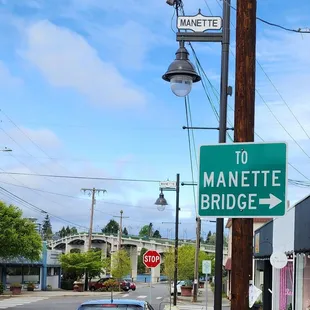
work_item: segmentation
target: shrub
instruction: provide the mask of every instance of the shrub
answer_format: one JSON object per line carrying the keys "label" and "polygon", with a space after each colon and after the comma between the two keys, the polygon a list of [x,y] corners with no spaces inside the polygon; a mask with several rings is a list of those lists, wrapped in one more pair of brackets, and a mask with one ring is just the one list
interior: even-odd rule
{"label": "shrub", "polygon": [[0,281],[0,295],[3,294],[4,290],[4,286]]}

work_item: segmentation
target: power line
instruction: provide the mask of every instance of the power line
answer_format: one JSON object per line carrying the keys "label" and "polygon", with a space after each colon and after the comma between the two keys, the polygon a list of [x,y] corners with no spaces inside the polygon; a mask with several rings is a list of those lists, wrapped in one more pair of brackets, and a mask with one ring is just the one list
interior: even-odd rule
{"label": "power line", "polygon": [[[270,26],[271,26],[282,29],[283,30],[296,33],[306,34],[310,34],[310,29],[307,27],[303,29],[307,29],[305,30],[301,29],[303,28],[294,29],[283,26],[272,22],[270,22],[262,18],[258,17],[256,17],[256,19]],[[232,9],[236,11],[236,8],[229,4]],[[222,0],[225,1],[227,4],[227,1],[226,0]],[[205,4],[206,2],[206,0],[205,0]]]}
{"label": "power line", "polygon": [[[28,190],[35,191],[45,193],[62,197],[71,198],[69,199],[87,200],[87,199],[80,197],[78,197],[71,195],[55,192],[45,190],[31,187],[29,187],[25,185],[19,185],[3,181],[0,180],[0,183],[16,187],[21,188],[30,189]],[[153,209],[153,207],[149,207],[137,205],[127,204],[123,203],[119,203],[111,201],[106,200],[105,199],[104,204],[108,204],[120,206],[125,206],[134,208],[147,209]],[[175,209],[172,207],[167,206],[166,209],[173,210]],[[101,203],[101,200],[97,200],[97,203]],[[184,210],[190,210],[188,209],[181,209]],[[18,180],[14,178],[17,182]]]}
{"label": "power line", "polygon": [[62,178],[67,179],[74,179],[95,180],[114,181],[131,182],[152,183],[158,183],[162,181],[158,180],[144,179],[124,178],[117,178],[99,177],[79,176],[62,175],[50,174],[36,174],[32,173],[14,172],[8,172],[4,171],[6,172],[0,172],[0,174],[11,175],[33,176],[38,177]]}
{"label": "power line", "polygon": [[[190,131],[189,127],[190,127],[189,121],[188,108],[188,100],[187,102],[188,96],[184,97],[185,108],[186,116],[187,131],[188,141],[189,152],[190,162],[191,173],[192,179],[192,183],[194,183],[194,177],[193,166],[192,151],[191,142]],[[197,215],[197,209],[196,194],[194,186],[192,186],[193,188],[193,196],[194,202],[195,212]]]}
{"label": "power line", "polygon": [[78,227],[80,227],[87,228],[87,227],[80,225],[77,224],[60,217],[53,214],[44,210],[29,202],[22,198],[21,198],[10,191],[0,186],[0,191],[5,194],[14,199],[24,206],[24,207],[29,208],[38,212],[39,211],[40,213],[47,214],[54,218],[58,219],[62,221]]}

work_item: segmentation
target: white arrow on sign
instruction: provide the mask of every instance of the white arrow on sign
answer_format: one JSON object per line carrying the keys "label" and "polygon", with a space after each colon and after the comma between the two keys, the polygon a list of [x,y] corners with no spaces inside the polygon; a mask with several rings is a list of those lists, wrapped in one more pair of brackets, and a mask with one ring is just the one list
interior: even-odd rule
{"label": "white arrow on sign", "polygon": [[259,204],[269,204],[269,209],[272,209],[282,202],[283,201],[272,194],[271,195],[270,193],[269,198],[263,198],[259,199]]}

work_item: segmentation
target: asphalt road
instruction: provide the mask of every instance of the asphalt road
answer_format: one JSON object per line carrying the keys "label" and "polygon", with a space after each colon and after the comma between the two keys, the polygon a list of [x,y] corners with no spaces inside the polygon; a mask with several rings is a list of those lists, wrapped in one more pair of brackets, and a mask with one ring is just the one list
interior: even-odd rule
{"label": "asphalt road", "polygon": [[[24,310],[76,310],[81,303],[90,299],[94,299],[96,298],[86,296],[82,297],[75,296],[59,297],[52,297],[48,298],[40,297],[23,296],[6,299],[0,302],[0,309],[17,310],[17,309]],[[147,284],[138,285],[138,286],[136,291],[125,292],[120,294],[119,293],[114,295],[114,300],[119,298],[124,299],[134,299],[145,300],[151,303],[155,310],[159,310],[159,304],[164,301],[169,302],[169,289],[167,284],[156,284],[151,287],[145,285]],[[100,292],[98,292],[98,299],[106,298],[106,294],[104,297],[100,296]],[[161,310],[164,308],[162,303]]]}
{"label": "asphalt road", "polygon": [[[27,295],[0,300],[0,309],[17,310],[77,310],[78,306],[85,301],[92,299],[107,299],[107,294],[102,295],[99,291],[95,296],[83,296],[79,297],[77,292],[77,296],[45,297],[32,297],[31,295]],[[162,283],[154,284],[150,288],[149,284],[138,284],[136,291],[123,292],[114,294],[114,300],[119,299],[134,299],[145,300],[151,303],[154,309],[155,310],[163,310],[165,305],[169,305],[170,301],[169,294],[169,288],[168,284]],[[179,300],[178,305],[180,310],[200,310],[205,309],[204,304],[189,304],[186,302]],[[209,300],[208,310],[213,309],[211,300]],[[223,310],[229,310],[229,307],[223,307]]]}

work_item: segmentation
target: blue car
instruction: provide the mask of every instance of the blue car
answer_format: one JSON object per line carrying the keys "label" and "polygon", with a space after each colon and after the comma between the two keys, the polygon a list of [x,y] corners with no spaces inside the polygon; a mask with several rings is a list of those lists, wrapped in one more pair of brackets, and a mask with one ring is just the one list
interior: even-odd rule
{"label": "blue car", "polygon": [[76,310],[101,310],[105,308],[111,309],[112,308],[119,310],[154,310],[154,308],[146,301],[137,300],[125,299],[115,299],[113,300],[109,299],[105,299],[103,300],[91,300],[87,301],[80,305],[78,309]]}

